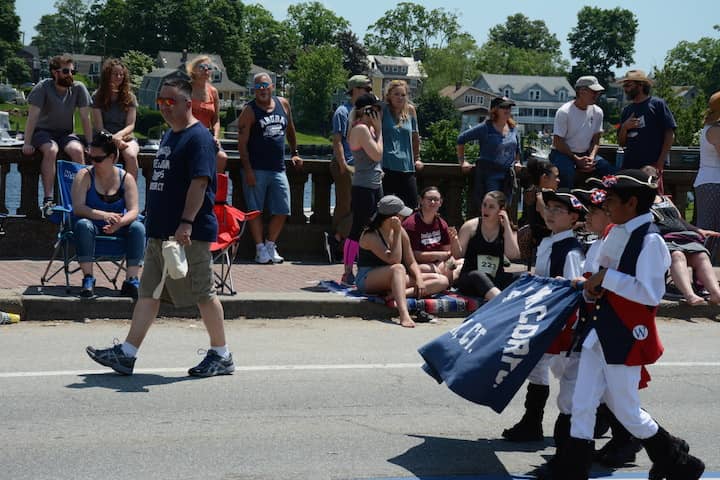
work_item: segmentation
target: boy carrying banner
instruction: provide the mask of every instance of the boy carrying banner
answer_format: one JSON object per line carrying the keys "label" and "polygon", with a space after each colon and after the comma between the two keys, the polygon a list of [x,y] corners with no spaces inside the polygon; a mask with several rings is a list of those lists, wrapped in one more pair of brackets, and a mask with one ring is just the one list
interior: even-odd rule
{"label": "boy carrying banner", "polygon": [[603,182],[607,195],[604,208],[615,225],[599,248],[597,259],[599,270],[584,283],[585,298],[596,303],[594,312],[590,318],[589,331],[583,340],[576,387],[572,401],[571,434],[553,466],[554,477],[568,480],[587,479],[594,452],[593,433],[597,406],[603,398],[619,421],[645,448],[653,464],[649,479],[698,480],[704,471],[704,462],[688,454],[689,448],[686,442],[671,435],[654,421],[640,406],[638,391],[643,365],[654,363],[663,352],[655,324],[655,314],[665,289],[665,272],[670,264],[670,256],[664,241],[652,224],[652,217],[649,212],[657,190],[656,179],[638,170],[624,170],[614,176],[604,177]]}
{"label": "boy carrying banner", "polygon": [[[542,424],[544,410],[549,394],[549,372],[552,364],[554,374],[561,379],[557,401],[561,414],[570,414],[576,367],[577,356],[558,356],[559,352],[568,351],[572,338],[572,328],[578,316],[572,314],[561,334],[531,372],[528,378],[528,384],[525,402],[525,412],[521,420],[511,428],[503,431],[502,436],[509,441],[521,442],[528,441],[540,441],[544,438]],[[582,246],[575,236],[573,230],[575,223],[584,217],[585,208],[575,196],[569,193],[546,190],[541,193],[544,202],[545,223],[553,234],[543,239],[537,249],[535,274],[540,276],[573,279],[581,276],[584,257]],[[571,367],[567,376],[563,373],[567,367]]]}

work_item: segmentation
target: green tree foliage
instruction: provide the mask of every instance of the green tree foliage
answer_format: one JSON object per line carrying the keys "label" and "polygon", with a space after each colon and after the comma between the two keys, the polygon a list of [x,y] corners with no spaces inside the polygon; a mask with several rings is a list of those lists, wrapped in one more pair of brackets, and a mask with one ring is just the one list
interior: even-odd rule
{"label": "green tree foliage", "polygon": [[0,24],[3,28],[0,28],[0,67],[5,66],[7,61],[11,58],[15,56],[17,51],[20,47],[20,34],[19,29],[20,23],[20,19],[15,10],[15,0],[0,0]]}
{"label": "green tree foliage", "polygon": [[127,33],[117,34],[117,32],[127,32],[128,18],[128,11],[126,0],[107,0],[103,2],[98,0],[90,6],[86,29],[87,53],[95,55],[108,56],[122,56],[126,51],[139,48],[135,45],[135,39]]}
{"label": "green tree foliage", "polygon": [[68,35],[69,35],[70,47],[69,53],[85,54],[86,45],[86,23],[89,11],[88,2],[81,0],[57,0],[54,5],[58,15],[64,19],[69,28]]}
{"label": "green tree foliage", "polygon": [[351,30],[347,29],[336,34],[334,44],[339,48],[343,55],[343,68],[352,75],[366,72],[368,68],[367,58],[368,52],[364,45],[360,42],[357,36]]}
{"label": "green tree foliage", "polygon": [[573,59],[577,59],[577,63],[573,66],[571,76],[571,84],[580,76],[591,74],[596,76],[603,83],[614,79],[613,68],[619,68],[634,63],[635,41],[638,25],[637,17],[629,10],[618,7],[611,9],[585,6],[578,13],[578,22],[568,35],[568,41],[571,45],[570,52]]}
{"label": "green tree foliage", "polygon": [[437,163],[457,163],[456,149],[457,139],[459,132],[456,122],[449,120],[440,120],[433,123],[429,126],[429,135],[422,143],[423,152],[422,153],[423,158],[430,162]]}
{"label": "green tree foliage", "polygon": [[70,26],[65,18],[57,14],[49,14],[41,17],[35,28],[37,35],[32,38],[31,45],[37,47],[41,58],[49,57],[71,51],[72,49],[72,39],[70,38],[69,31]]}
{"label": "green tree foliage", "polygon": [[251,52],[244,32],[239,26],[243,21],[243,6],[238,2],[232,2],[228,0],[217,0],[209,4],[203,25],[203,33],[200,38],[200,51],[216,53],[222,57],[229,78],[243,85],[251,66]]}
{"label": "green tree foliage", "polygon": [[694,86],[701,90],[707,97],[716,91],[720,90],[720,38],[702,37],[697,42],[681,41],[667,53],[662,70],[656,74],[659,85]]}
{"label": "green tree foliage", "polygon": [[255,4],[244,7],[244,21],[241,27],[251,47],[252,62],[262,67],[278,72],[284,72],[294,61],[300,41],[299,33],[294,30],[290,30],[281,22],[276,21],[270,12],[259,4]]}
{"label": "green tree foliage", "polygon": [[30,68],[24,60],[18,57],[11,57],[6,62],[6,77],[11,84],[18,85],[30,81],[32,73]]}
{"label": "green tree foliage", "polygon": [[342,17],[336,15],[333,11],[326,8],[318,1],[313,1],[290,5],[287,10],[287,18],[284,23],[291,29],[299,33],[302,47],[311,46],[317,46],[334,43],[337,34],[348,29],[350,25],[348,21]]}
{"label": "green tree foliage", "polygon": [[566,75],[570,64],[563,58],[560,49],[560,43],[556,36],[550,32],[543,20],[532,20],[520,13],[507,17],[506,23],[496,25],[489,30],[487,42],[481,46],[476,56],[476,66],[478,70],[498,74],[531,75],[538,75],[549,76]]}
{"label": "green tree foliage", "polygon": [[477,67],[476,60],[479,50],[474,39],[471,35],[464,33],[452,38],[445,48],[429,48],[422,64],[424,70],[428,77],[423,86],[423,91],[438,91],[444,87],[458,83],[467,84],[475,80],[480,72]]}
{"label": "green tree foliage", "polygon": [[550,32],[543,20],[531,20],[521,12],[507,17],[506,23],[497,25],[491,28],[489,32],[488,41],[498,44],[502,44],[521,49],[556,54],[560,54],[560,42],[555,35]]}
{"label": "green tree foliage", "polygon": [[134,50],[130,50],[121,57],[121,61],[125,64],[129,71],[131,76],[131,82],[133,90],[137,93],[144,75],[152,71],[154,64],[153,58],[141,52]]}
{"label": "green tree foliage", "polygon": [[492,42],[486,42],[480,49],[476,58],[476,66],[479,71],[501,74],[528,75],[557,76],[566,76],[570,64],[560,56],[552,53],[522,49],[505,44],[500,44]]}
{"label": "green tree foliage", "polygon": [[461,30],[457,15],[442,8],[427,10],[423,5],[410,2],[400,2],[395,9],[386,11],[377,21],[368,27],[369,32],[364,36],[364,41],[369,52],[376,55],[411,56],[418,54],[422,58],[428,48],[442,48],[455,36],[459,34]]}
{"label": "green tree foliage", "polygon": [[441,121],[448,121],[456,130],[460,125],[460,115],[450,98],[441,96],[435,91],[424,89],[420,97],[416,99],[415,104],[418,120],[418,124],[419,132],[422,137],[426,137],[431,134],[431,128],[434,123]]}
{"label": "green tree foliage", "polygon": [[294,114],[298,127],[304,131],[317,133],[322,131],[330,116],[332,95],[338,88],[342,88],[348,73],[342,67],[342,53],[335,46],[323,45],[316,47],[310,47],[298,55],[295,69],[289,73],[289,79],[293,86],[293,95],[292,95]]}

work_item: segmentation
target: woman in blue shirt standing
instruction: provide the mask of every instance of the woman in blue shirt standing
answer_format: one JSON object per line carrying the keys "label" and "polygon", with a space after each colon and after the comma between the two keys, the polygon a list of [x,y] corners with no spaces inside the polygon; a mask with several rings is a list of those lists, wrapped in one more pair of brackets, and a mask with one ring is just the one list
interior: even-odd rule
{"label": "woman in blue shirt standing", "polygon": [[413,209],[417,208],[418,194],[415,171],[422,169],[423,165],[420,158],[420,139],[418,131],[417,117],[415,109],[409,102],[407,83],[402,80],[392,80],[387,87],[385,97],[385,104],[382,117],[383,154],[382,165],[384,174],[383,181],[383,194],[388,195],[397,195],[405,205]]}
{"label": "woman in blue shirt standing", "polygon": [[477,140],[480,147],[480,153],[476,163],[474,186],[474,198],[478,206],[487,192],[496,190],[504,193],[510,205],[512,203],[515,174],[514,168],[520,165],[520,138],[516,129],[516,123],[511,117],[511,107],[516,104],[504,96],[492,99],[489,119],[461,133],[457,140],[457,157],[463,172],[467,173],[471,171],[472,166],[465,158],[465,144],[470,141]]}

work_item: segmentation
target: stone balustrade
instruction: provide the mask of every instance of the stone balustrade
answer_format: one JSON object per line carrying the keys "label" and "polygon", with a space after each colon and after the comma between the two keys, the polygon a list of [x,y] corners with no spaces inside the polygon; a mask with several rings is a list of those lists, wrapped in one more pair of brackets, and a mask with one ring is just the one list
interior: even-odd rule
{"label": "stone balustrade", "polygon": [[[49,255],[54,238],[55,226],[41,219],[38,201],[38,182],[40,174],[40,156],[24,157],[19,147],[0,147],[0,213],[15,213],[25,215],[25,219],[8,222],[8,234],[0,246],[0,257],[40,257]],[[308,153],[323,153],[314,149],[301,152],[305,160],[302,169],[295,169],[288,161],[287,172],[291,190],[292,211],[286,228],[280,240],[283,246],[283,255],[305,257],[318,256],[322,253],[321,246],[322,231],[330,229],[331,217],[331,187],[333,182],[329,168],[329,159],[313,158]],[[463,175],[457,165],[426,163],[425,167],[418,175],[419,189],[431,185],[438,186],[444,197],[443,214],[449,224],[459,226],[474,208],[472,204],[472,175]],[[666,192],[672,195],[674,201],[682,212],[686,205],[687,192],[691,191],[699,160],[698,148],[674,147],[671,153],[671,163],[664,176]],[[242,209],[245,205],[242,193],[241,171],[238,153],[228,148],[228,171],[233,187],[232,203]],[[21,177],[20,205],[16,212],[8,212],[6,200],[7,177],[12,164],[16,164]],[[140,165],[146,183],[151,176],[154,151],[141,151],[139,158]],[[311,208],[312,214],[308,217],[303,207],[304,190],[309,178],[312,185]],[[616,147],[611,145],[601,146],[601,155],[609,161],[614,162]],[[248,238],[242,251],[252,252],[252,245]],[[148,187],[140,184],[141,189]]]}

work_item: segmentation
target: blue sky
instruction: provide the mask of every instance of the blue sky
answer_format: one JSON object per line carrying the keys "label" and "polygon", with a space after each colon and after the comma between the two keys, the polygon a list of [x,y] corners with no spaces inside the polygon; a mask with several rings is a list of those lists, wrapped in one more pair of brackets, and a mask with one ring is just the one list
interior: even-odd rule
{"label": "blue sky", "polygon": [[[635,44],[635,64],[621,69],[620,73],[629,68],[639,68],[649,71],[654,65],[661,66],[668,50],[674,47],[681,40],[695,41],[704,36],[719,38],[720,32],[713,30],[713,25],[720,23],[717,0],[686,0],[682,2],[670,2],[666,0],[633,0],[624,2],[597,0],[591,3],[568,0],[541,1],[537,0],[508,0],[497,2],[445,0],[417,1],[429,9],[441,7],[458,14],[463,29],[473,35],[480,45],[486,40],[488,30],[494,25],[505,22],[507,16],[520,12],[532,19],[544,20],[550,31],[556,35],[561,42],[564,56],[569,59],[568,33],[577,24],[577,12],[585,5],[607,8],[621,7],[633,11],[638,18],[639,26]],[[363,0],[358,2],[345,0],[326,0],[320,2],[349,21],[354,32],[362,39],[368,26],[396,3],[383,0]],[[25,40],[28,44],[34,33],[34,28],[43,14],[55,13],[54,0],[16,0],[16,10],[21,19],[21,31],[25,31]],[[264,0],[261,4],[279,20],[285,18],[287,7],[295,2],[280,0]],[[252,0],[245,3],[257,3]]]}

